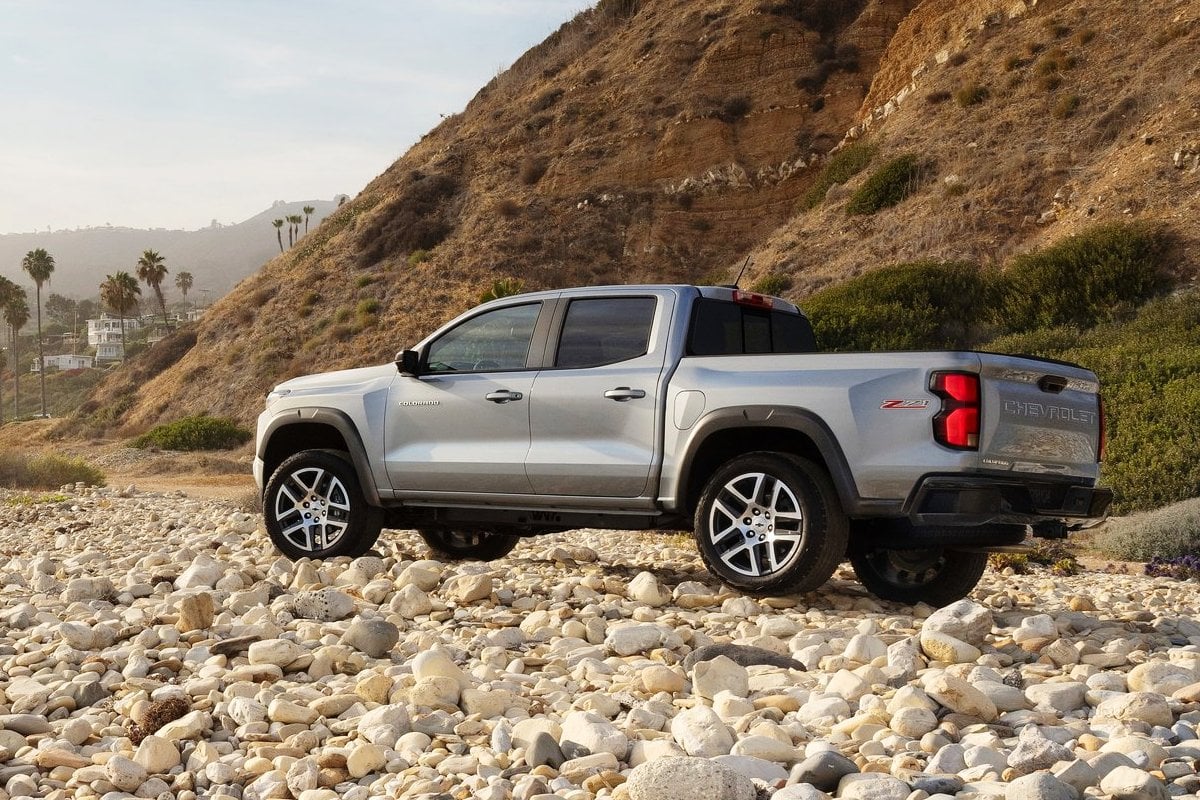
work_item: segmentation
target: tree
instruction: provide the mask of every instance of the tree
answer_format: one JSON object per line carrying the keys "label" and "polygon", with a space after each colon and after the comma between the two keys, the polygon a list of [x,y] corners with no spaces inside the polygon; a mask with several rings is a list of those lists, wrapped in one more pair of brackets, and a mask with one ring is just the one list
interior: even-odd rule
{"label": "tree", "polygon": [[165,301],[161,285],[167,274],[168,270],[164,263],[164,258],[154,250],[146,250],[139,259],[137,265],[137,276],[153,290],[160,304],[165,328],[169,330],[170,326],[166,312]]}
{"label": "tree", "polygon": [[186,301],[187,294],[194,284],[193,275],[188,271],[181,271],[176,274],[175,285],[181,292],[185,301]]}
{"label": "tree", "polygon": [[78,305],[74,299],[55,293],[50,293],[44,304],[45,311],[49,319],[68,327],[73,324]]}
{"label": "tree", "polygon": [[302,220],[302,216],[297,214],[298,215],[288,215],[286,220],[290,223],[289,232],[289,247],[294,245],[295,238],[298,233],[299,225]]}
{"label": "tree", "polygon": [[20,371],[19,344],[19,331],[29,320],[29,313],[26,290],[6,278],[0,278],[4,283],[0,285],[0,294],[4,298],[3,316],[10,329],[10,339],[13,351],[14,389],[14,418],[19,415],[19,385]]}
{"label": "tree", "polygon": [[311,206],[304,206],[303,208],[305,231],[305,235],[307,235],[309,227],[309,218],[315,211],[315,207]]}
{"label": "tree", "polygon": [[127,272],[120,271],[113,275],[107,275],[105,280],[100,286],[100,294],[102,303],[119,315],[121,322],[122,358],[124,358],[125,346],[125,328],[124,321],[127,316],[137,308],[140,289],[135,278]]}
{"label": "tree", "polygon": [[277,233],[277,239],[281,254],[284,252],[281,235],[281,229],[284,223],[284,219],[276,219],[271,222]]}
{"label": "tree", "polygon": [[55,263],[53,258],[43,247],[27,252],[22,261],[22,268],[35,281],[36,291],[36,303],[35,301],[38,341],[40,386],[41,390],[41,415],[44,419],[47,415],[45,380],[44,346],[42,336],[40,291],[44,283],[48,281],[55,268]]}

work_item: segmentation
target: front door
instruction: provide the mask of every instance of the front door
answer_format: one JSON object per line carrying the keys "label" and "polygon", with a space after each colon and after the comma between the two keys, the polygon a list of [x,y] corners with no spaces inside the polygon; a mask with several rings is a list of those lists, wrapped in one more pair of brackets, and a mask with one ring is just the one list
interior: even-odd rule
{"label": "front door", "polygon": [[530,444],[529,407],[536,369],[528,366],[530,345],[543,303],[525,303],[495,309],[473,316],[441,335],[426,348],[420,377],[398,377],[389,392],[385,431],[385,459],[389,478],[395,491],[529,494],[531,487],[523,466]]}

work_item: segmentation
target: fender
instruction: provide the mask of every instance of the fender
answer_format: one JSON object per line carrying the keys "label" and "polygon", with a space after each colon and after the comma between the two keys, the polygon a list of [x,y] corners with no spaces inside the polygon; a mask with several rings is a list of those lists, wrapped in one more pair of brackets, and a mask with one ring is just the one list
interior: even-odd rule
{"label": "fender", "polygon": [[[809,439],[824,462],[846,513],[851,516],[865,515],[882,512],[879,501],[865,500],[859,495],[852,471],[845,456],[832,431],[820,417],[807,409],[786,406],[759,405],[717,409],[706,415],[694,426],[680,459],[679,479],[674,488],[673,497],[676,508],[686,508],[688,490],[697,453],[712,434],[731,429],[783,429],[801,434]],[[887,505],[895,505],[888,500]]]}
{"label": "fender", "polygon": [[[284,411],[270,421],[260,436],[258,457],[264,459],[274,437],[288,427],[301,424],[324,425],[336,430],[344,442],[351,462],[356,472],[364,496],[370,505],[379,506],[383,504],[360,433],[352,419],[345,412],[325,407],[301,407]],[[297,449],[332,449],[319,442],[314,442],[315,448],[302,447]]]}

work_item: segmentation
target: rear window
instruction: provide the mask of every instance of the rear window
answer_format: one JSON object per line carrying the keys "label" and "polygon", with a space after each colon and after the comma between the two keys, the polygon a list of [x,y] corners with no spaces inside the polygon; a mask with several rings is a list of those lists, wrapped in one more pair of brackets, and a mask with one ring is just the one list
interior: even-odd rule
{"label": "rear window", "polygon": [[699,356],[756,354],[765,353],[811,353],[817,350],[811,325],[803,315],[750,307],[726,301],[702,298],[695,304],[688,344],[688,355]]}

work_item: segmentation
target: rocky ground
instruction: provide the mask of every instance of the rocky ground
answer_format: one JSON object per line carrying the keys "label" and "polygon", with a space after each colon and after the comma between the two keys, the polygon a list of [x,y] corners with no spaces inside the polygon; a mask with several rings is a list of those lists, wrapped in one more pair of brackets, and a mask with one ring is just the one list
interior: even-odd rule
{"label": "rocky ground", "polygon": [[[429,560],[415,533],[387,532],[373,557],[293,564],[277,555],[252,518],[227,502],[163,493],[81,489],[56,496],[0,495],[0,689],[0,787],[4,797],[357,800],[373,797],[519,798],[744,799],[946,800],[950,797],[1016,800],[1073,800],[1085,795],[1141,800],[1195,795],[1200,787],[1200,593],[1194,583],[1095,573],[1074,577],[987,575],[971,599],[939,611],[876,602],[843,572],[820,592],[800,597],[755,599],[720,589],[684,538],[589,531],[530,540],[499,562],[447,564]],[[737,644],[711,660],[686,656],[713,642]],[[792,657],[791,667],[760,664],[762,650]]]}

